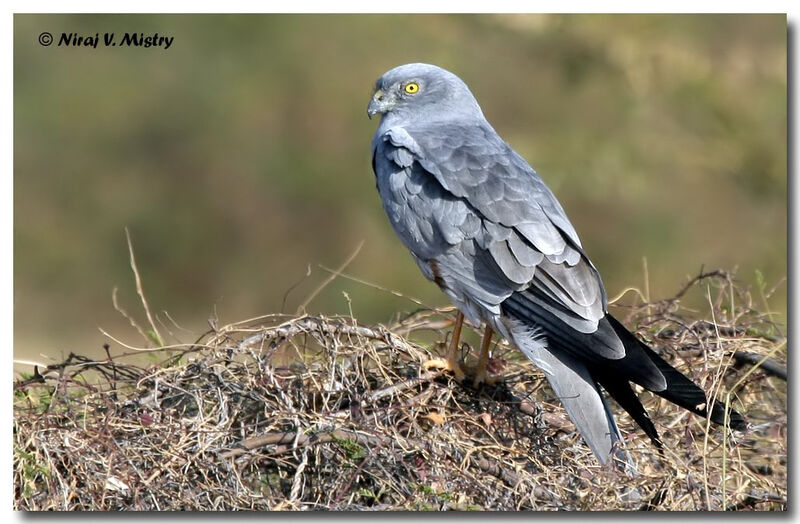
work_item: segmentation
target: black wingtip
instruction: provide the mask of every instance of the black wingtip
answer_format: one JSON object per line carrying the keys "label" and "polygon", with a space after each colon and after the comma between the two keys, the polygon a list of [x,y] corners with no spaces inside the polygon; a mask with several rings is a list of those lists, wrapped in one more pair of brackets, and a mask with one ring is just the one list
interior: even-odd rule
{"label": "black wingtip", "polygon": [[[635,348],[644,352],[657,367],[666,380],[667,386],[663,391],[652,390],[658,395],[702,417],[708,417],[708,402],[705,392],[689,378],[668,363],[650,348],[627,330],[623,325],[612,316],[606,316],[626,346],[626,350]],[[728,408],[728,426],[733,429],[741,431],[746,429],[747,425],[745,418],[735,410]],[[720,425],[725,425],[725,405],[715,401],[711,407],[710,420]]]}
{"label": "black wingtip", "polygon": [[628,382],[619,380],[604,374],[597,374],[596,378],[608,393],[633,419],[642,429],[657,449],[663,454],[663,443],[654,424],[646,410]]}
{"label": "black wingtip", "polygon": [[[716,401],[711,404],[710,418],[708,410],[708,402],[705,392],[687,377],[671,366],[647,346],[641,344],[665,376],[669,385],[666,390],[654,393],[702,417],[709,417],[712,422],[719,425],[726,425],[726,408],[724,404]],[[735,410],[728,408],[727,423],[730,428],[741,431],[746,429],[747,423],[744,417]]]}
{"label": "black wingtip", "polygon": [[[735,410],[728,408],[728,418],[727,423],[730,428],[739,431],[743,431],[747,429],[747,423],[745,418]],[[722,425],[726,424],[725,415],[726,408],[724,404],[716,402],[712,405],[710,419],[717,424]]]}

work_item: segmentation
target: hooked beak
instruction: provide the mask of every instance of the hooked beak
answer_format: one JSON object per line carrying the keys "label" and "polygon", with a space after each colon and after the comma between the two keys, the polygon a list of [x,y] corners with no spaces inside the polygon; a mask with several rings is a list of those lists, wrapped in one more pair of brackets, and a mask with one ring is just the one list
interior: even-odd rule
{"label": "hooked beak", "polygon": [[392,101],[386,95],[383,90],[378,89],[374,94],[368,106],[367,113],[368,117],[371,119],[374,115],[386,113],[393,105]]}

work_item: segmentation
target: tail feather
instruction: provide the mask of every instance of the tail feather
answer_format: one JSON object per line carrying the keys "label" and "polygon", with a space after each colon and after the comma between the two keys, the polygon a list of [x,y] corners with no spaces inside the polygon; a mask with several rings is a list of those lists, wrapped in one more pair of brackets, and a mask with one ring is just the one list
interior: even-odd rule
{"label": "tail feather", "polygon": [[[607,314],[607,318],[627,349],[635,345],[635,349],[643,351],[656,366],[665,378],[668,386],[662,390],[652,390],[655,394],[704,418],[708,416],[708,400],[704,391],[691,380],[664,360],[656,353],[632,334],[619,321]],[[711,408],[711,421],[723,426],[725,420],[725,408],[721,403],[713,402]],[[747,421],[737,412],[730,408],[728,421],[731,428],[738,430],[745,430]]]}
{"label": "tail feather", "polygon": [[[550,315],[522,294],[513,294],[503,305],[503,310],[511,320],[511,333],[517,346],[539,367],[544,370],[548,380],[584,439],[601,462],[607,462],[610,453],[622,443],[622,437],[599,387],[603,387],[644,431],[656,447],[661,450],[663,445],[655,426],[631,386],[631,382],[637,383],[665,399],[702,417],[707,417],[710,408],[710,419],[717,424],[725,424],[726,408],[717,402],[710,405],[704,391],[690,379],[669,364],[609,314],[604,319],[624,347],[625,357],[614,359],[604,358],[596,353],[591,334],[575,333],[562,321]],[[738,413],[730,408],[727,413],[729,427],[740,430],[746,429],[746,420]]]}
{"label": "tail feather", "polygon": [[635,470],[635,464],[629,454],[620,448],[624,448],[624,441],[607,403],[588,367],[567,354],[553,355],[528,327],[521,323],[513,323],[511,333],[515,343],[531,361],[535,363],[545,374],[555,394],[565,409],[586,443],[601,463],[605,463],[612,458],[625,469]]}
{"label": "tail feather", "polygon": [[652,420],[646,410],[628,382],[622,382],[601,376],[599,376],[598,381],[615,401],[625,410],[644,431],[645,433],[659,450],[663,450],[663,444]]}

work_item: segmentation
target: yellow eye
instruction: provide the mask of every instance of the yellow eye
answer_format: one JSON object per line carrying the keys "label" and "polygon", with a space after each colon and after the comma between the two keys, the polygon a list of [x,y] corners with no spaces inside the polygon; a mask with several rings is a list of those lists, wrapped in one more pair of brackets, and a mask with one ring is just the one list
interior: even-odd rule
{"label": "yellow eye", "polygon": [[415,82],[411,82],[407,84],[406,84],[404,88],[404,91],[409,94],[414,94],[418,92],[420,88],[419,89],[419,84]]}

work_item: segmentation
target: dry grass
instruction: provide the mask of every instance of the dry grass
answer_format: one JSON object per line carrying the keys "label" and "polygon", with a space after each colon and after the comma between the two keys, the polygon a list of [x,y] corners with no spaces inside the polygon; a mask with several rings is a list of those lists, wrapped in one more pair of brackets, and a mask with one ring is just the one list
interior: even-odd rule
{"label": "dry grass", "polygon": [[722,400],[727,393],[752,426],[745,434],[727,433],[649,394],[642,395],[665,441],[667,452],[661,457],[625,414],[616,413],[639,469],[633,477],[599,466],[577,434],[539,372],[510,348],[496,346],[493,363],[505,381],[479,390],[454,383],[446,374],[422,371],[420,365],[432,352],[415,341],[438,339],[432,350],[440,351],[453,317],[452,311],[419,311],[388,327],[362,325],[352,318],[268,316],[219,328],[190,346],[153,350],[150,365],[134,364],[125,355],[94,362],[77,355],[14,384],[14,460],[15,508],[27,510],[396,510],[482,509],[503,510],[704,510],[737,509],[782,510],[786,509],[786,382],[750,364],[735,365],[735,351],[754,353],[785,362],[785,338],[723,272],[715,272],[693,281],[684,291],[707,293],[712,318],[698,320],[675,299],[616,311],[662,355]]}

